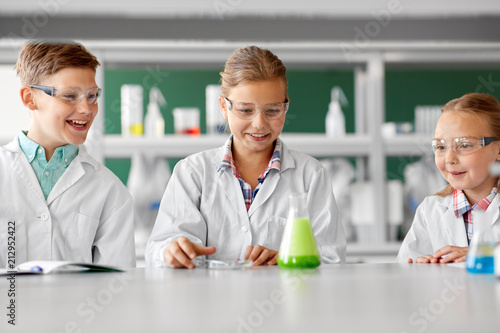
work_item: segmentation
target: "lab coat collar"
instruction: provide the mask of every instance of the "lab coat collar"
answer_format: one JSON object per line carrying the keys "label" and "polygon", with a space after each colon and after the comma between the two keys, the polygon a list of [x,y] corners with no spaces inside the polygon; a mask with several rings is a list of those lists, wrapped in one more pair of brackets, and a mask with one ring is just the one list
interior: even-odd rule
{"label": "lab coat collar", "polygon": [[46,200],[44,196],[37,178],[25,155],[21,149],[18,136],[16,136],[11,142],[4,146],[4,149],[8,150],[16,155],[12,163],[12,167],[17,173],[37,195],[41,200],[49,205],[51,202],[75,183],[85,174],[85,170],[82,164],[87,164],[91,166],[96,170],[99,169],[100,165],[97,161],[88,154],[86,148],[82,145],[78,146],[79,150],[77,155],[57,182],[52,190]]}
{"label": "lab coat collar", "polygon": [[295,161],[291,155],[288,148],[282,140],[280,140],[281,150],[280,148],[281,168],[281,173],[285,172],[287,169],[291,169],[295,168]]}
{"label": "lab coat collar", "polygon": [[[449,195],[445,197],[438,197],[440,204],[445,206],[444,209],[443,217],[436,216],[436,221],[444,221],[446,231],[451,239],[459,246],[467,246],[468,242],[464,223],[463,216],[456,217],[454,212],[453,199],[453,195]],[[429,223],[433,223],[431,220]]]}
{"label": "lab coat collar", "polygon": [[[239,182],[233,174],[230,168],[224,168],[217,172],[219,175],[217,179],[221,177],[230,177],[232,186],[229,187],[223,186],[224,191],[230,200],[229,200],[239,215],[248,218],[260,207],[266,202],[274,191],[278,183],[282,173],[289,169],[295,168],[295,162],[284,142],[281,139],[280,146],[281,172],[272,171],[267,176],[252,204],[247,212],[244,200],[235,200],[235,198],[242,197],[241,188]],[[224,145],[216,150],[212,159],[215,169],[218,170],[224,154]]]}
{"label": "lab coat collar", "polygon": [[[218,184],[216,185],[221,187],[227,197],[228,201],[233,207],[233,208],[243,220],[248,220],[248,216],[244,200],[238,200],[239,197],[243,197],[241,188],[238,180],[233,174],[231,168],[223,168],[219,169],[220,164],[224,155],[225,149],[224,145],[220,148],[216,149],[211,160],[214,165],[214,170],[218,175],[217,180]],[[222,181],[223,177],[228,177],[228,180],[224,182]]]}
{"label": "lab coat collar", "polygon": [[[77,157],[75,157],[76,160],[78,156],[78,158],[79,162],[84,163],[91,165],[94,169],[98,169],[100,165],[100,163],[95,160],[91,155],[89,155],[84,145],[79,145],[78,148],[78,153]],[[19,136],[17,135],[14,139],[7,144],[3,146],[3,148],[13,153],[17,153],[22,152],[21,148],[19,144]]]}
{"label": "lab coat collar", "polygon": [[[444,209],[443,217],[436,217],[436,221],[444,221],[445,226],[450,236],[458,246],[467,246],[467,236],[465,230],[464,220],[462,215],[457,218],[454,213],[453,198],[452,194],[444,197],[438,197],[438,202]],[[479,218],[488,222],[490,226],[496,223],[500,215],[500,208],[499,193],[494,198],[486,211],[473,211],[473,222]]]}
{"label": "lab coat collar", "polygon": [[2,147],[15,155],[11,164],[11,167],[17,174],[42,202],[45,203],[46,201],[40,185],[38,180],[33,169],[26,156],[22,150],[19,144],[19,138],[17,134],[14,139],[6,145]]}
{"label": "lab coat collar", "polygon": [[252,216],[271,196],[275,191],[281,177],[281,174],[289,169],[295,168],[295,162],[290,153],[284,142],[280,140],[280,148],[281,168],[280,172],[273,171],[268,174],[252,204],[248,212],[248,216]]}
{"label": "lab coat collar", "polygon": [[86,171],[83,164],[87,164],[93,167],[96,171],[99,167],[99,163],[88,154],[84,145],[80,145],[78,154],[73,160],[71,164],[70,164],[57,182],[47,198],[47,204],[49,204],[56,198],[63,193],[74,184],[84,176]]}

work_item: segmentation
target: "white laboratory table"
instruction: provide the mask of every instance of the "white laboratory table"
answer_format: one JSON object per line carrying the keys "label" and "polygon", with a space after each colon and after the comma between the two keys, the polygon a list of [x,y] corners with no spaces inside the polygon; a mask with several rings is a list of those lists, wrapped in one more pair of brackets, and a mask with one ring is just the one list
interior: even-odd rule
{"label": "white laboratory table", "polygon": [[289,271],[274,267],[260,267],[244,270],[211,270],[203,269],[185,270],[136,268],[123,273],[65,273],[40,276],[16,276],[16,327],[7,324],[7,282],[3,276],[0,285],[0,302],[2,310],[0,332],[247,332],[399,332],[500,332],[500,280],[492,275],[470,275],[462,268],[444,265],[402,264],[348,264],[344,265],[323,265],[314,271]]}

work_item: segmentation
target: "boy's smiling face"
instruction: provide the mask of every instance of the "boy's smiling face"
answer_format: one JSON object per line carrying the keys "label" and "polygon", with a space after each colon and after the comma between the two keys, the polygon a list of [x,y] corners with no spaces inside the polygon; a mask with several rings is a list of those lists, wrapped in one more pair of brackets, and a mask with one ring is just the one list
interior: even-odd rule
{"label": "boy's smiling face", "polygon": [[[98,111],[98,104],[88,104],[86,96],[76,104],[68,104],[59,98],[52,97],[37,89],[32,88],[33,108],[31,111],[31,121],[28,136],[30,139],[39,144],[46,150],[47,158],[52,155],[56,148],[68,144],[80,145],[85,142],[88,132]],[[79,88],[85,91],[97,87],[95,80],[95,73],[91,68],[65,68],[58,71],[39,85],[52,86],[58,88]]]}

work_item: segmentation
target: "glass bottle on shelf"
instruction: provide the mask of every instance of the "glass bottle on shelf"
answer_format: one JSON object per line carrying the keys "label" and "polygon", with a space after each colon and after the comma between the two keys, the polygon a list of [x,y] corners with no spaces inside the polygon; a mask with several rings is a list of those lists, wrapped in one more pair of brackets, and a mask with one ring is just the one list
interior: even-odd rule
{"label": "glass bottle on shelf", "polygon": [[314,268],[320,265],[320,260],[314,235],[311,225],[307,208],[306,193],[295,194],[293,192],[290,196],[290,206],[288,219],[281,242],[278,259],[278,266],[285,268]]}

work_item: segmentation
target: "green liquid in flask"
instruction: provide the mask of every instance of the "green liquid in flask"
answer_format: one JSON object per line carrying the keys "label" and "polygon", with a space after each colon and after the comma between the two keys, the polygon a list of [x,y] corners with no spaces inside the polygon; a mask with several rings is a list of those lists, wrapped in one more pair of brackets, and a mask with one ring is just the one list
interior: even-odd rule
{"label": "green liquid in flask", "polygon": [[315,268],[321,264],[313,232],[311,226],[309,218],[294,218],[292,224],[287,226],[283,238],[278,259],[278,266],[285,268]]}

